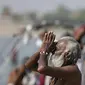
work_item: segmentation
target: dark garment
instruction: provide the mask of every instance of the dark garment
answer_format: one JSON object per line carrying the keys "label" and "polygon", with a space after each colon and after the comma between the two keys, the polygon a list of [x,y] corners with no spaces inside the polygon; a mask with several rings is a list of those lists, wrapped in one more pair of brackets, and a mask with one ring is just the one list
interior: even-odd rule
{"label": "dark garment", "polygon": [[63,79],[52,78],[49,85],[65,85],[65,80]]}

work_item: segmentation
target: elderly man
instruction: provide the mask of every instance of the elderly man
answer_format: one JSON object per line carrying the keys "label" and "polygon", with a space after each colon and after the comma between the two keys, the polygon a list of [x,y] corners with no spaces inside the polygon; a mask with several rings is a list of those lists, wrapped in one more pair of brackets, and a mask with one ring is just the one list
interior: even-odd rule
{"label": "elderly man", "polygon": [[[39,51],[32,56],[25,64],[26,65],[24,65],[20,67],[20,71],[18,75],[17,73],[16,79],[12,82],[10,77],[9,79],[9,82],[7,83],[11,83],[15,85],[21,85],[21,82],[25,73],[25,70],[26,72],[28,68],[31,70],[35,70],[40,73],[46,75],[50,76],[52,77],[50,83],[50,85],[81,85],[81,74],[76,64],[77,60],[79,59],[81,55],[81,51],[79,45],[76,40],[71,37],[64,37],[60,39],[57,42],[53,40],[55,40],[55,34],[54,36],[53,32],[48,32],[50,33],[46,33],[43,40],[43,43]],[[37,67],[37,69],[32,69],[35,68],[36,68]],[[38,67],[36,66],[38,65]],[[13,78],[13,75],[12,76]]]}

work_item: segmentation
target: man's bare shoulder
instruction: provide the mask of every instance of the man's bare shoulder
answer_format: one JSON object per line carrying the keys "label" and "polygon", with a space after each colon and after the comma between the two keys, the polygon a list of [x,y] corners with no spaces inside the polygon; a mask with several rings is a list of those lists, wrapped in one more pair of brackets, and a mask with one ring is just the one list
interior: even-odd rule
{"label": "man's bare shoulder", "polygon": [[65,78],[69,81],[73,82],[80,81],[81,83],[81,73],[77,66],[75,65],[70,65],[68,66],[62,67],[61,69],[66,72],[66,77]]}

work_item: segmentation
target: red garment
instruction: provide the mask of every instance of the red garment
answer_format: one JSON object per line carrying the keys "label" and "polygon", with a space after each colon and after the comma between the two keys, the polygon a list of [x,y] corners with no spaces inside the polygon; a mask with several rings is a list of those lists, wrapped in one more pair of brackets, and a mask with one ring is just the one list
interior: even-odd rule
{"label": "red garment", "polygon": [[40,84],[38,85],[44,85],[45,81],[45,75],[40,74],[39,81],[40,79]]}
{"label": "red garment", "polygon": [[80,39],[82,34],[85,33],[85,25],[80,26],[78,29],[77,28],[74,32],[74,36],[76,40],[79,40]]}

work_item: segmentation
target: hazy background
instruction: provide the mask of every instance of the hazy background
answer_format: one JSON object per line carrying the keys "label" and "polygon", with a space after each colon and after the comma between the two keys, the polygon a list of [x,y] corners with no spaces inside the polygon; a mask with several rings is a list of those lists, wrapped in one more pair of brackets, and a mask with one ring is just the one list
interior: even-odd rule
{"label": "hazy background", "polygon": [[[54,31],[55,35],[56,33],[56,38],[59,38],[66,34],[71,34],[71,36],[74,36],[74,33],[75,29],[79,28],[82,24],[85,24],[85,0],[0,0],[0,85],[6,85],[7,83],[8,77],[10,73],[16,66],[21,65],[21,64],[25,57],[29,57],[38,50],[40,45],[36,45],[41,43],[39,42],[40,38],[40,33],[43,33],[45,30],[50,31]],[[29,24],[32,26],[32,29],[28,31],[27,29],[26,29]],[[80,64],[82,62],[79,62],[79,66]],[[25,44],[24,41],[24,40],[26,40]],[[84,72],[84,76],[85,78],[85,74]],[[16,58],[15,59],[15,60],[12,59]],[[85,49],[84,52],[85,54]],[[15,50],[15,55],[14,53]],[[84,83],[83,85],[85,85]]]}
{"label": "hazy background", "polygon": [[[0,34],[3,35],[3,33],[9,35],[7,34],[11,34],[11,36],[14,32],[18,32],[16,30],[17,28],[17,30],[23,26],[28,24],[31,23],[38,23],[43,20],[49,21],[52,22],[56,20],[64,20],[64,23],[67,23],[66,20],[70,20],[69,21],[68,23],[75,26],[81,24],[83,24],[85,19],[85,1],[83,0],[21,0],[23,1],[19,0],[0,0],[0,26],[1,28],[0,32],[1,32]],[[72,20],[74,21],[71,21]]]}
{"label": "hazy background", "polygon": [[85,1],[83,0],[21,0],[23,1],[19,0],[0,0],[0,9],[1,11],[3,6],[8,6],[12,8],[14,12],[25,12],[31,10],[36,10],[42,12],[47,12],[45,11],[56,9],[54,8],[58,7],[59,4],[63,4],[67,6],[73,10],[83,8],[85,7]]}

